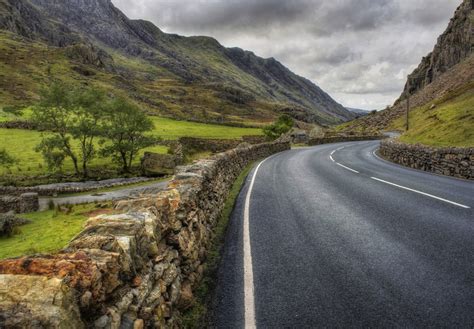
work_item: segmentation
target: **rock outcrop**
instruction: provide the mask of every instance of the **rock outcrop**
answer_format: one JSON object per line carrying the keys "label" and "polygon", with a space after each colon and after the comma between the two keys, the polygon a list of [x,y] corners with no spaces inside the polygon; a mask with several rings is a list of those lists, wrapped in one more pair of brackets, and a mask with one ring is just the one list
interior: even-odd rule
{"label": "rock outcrop", "polygon": [[413,94],[435,81],[444,73],[470,56],[474,49],[474,0],[465,0],[457,9],[446,30],[439,38],[432,52],[422,59],[421,63],[413,73],[408,76],[408,80],[403,93]]}
{"label": "rock outcrop", "polygon": [[375,129],[386,129],[396,119],[403,115],[406,110],[406,96],[410,94],[410,104],[411,108],[422,106],[462,88],[472,88],[474,80],[474,0],[464,0],[457,9],[446,30],[438,39],[433,51],[422,59],[421,63],[408,78],[404,90],[393,106],[375,114],[366,116],[354,121],[349,125],[348,129],[357,129],[361,127],[369,127]]}

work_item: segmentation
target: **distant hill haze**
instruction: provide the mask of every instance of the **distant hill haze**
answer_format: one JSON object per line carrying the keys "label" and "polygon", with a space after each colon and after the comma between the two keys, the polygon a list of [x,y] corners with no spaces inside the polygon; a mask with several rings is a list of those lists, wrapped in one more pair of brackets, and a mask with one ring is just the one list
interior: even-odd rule
{"label": "distant hill haze", "polygon": [[439,37],[433,51],[423,58],[420,64],[408,77],[404,90],[393,106],[372,116],[368,116],[357,120],[347,125],[347,129],[362,127],[367,127],[381,129],[389,128],[392,123],[406,113],[406,96],[410,95],[411,109],[435,102],[442,102],[443,99],[466,93],[472,93],[474,86],[474,0],[464,0],[456,10],[446,30]]}
{"label": "distant hill haze", "polygon": [[370,110],[367,110],[355,108],[346,107],[346,109],[358,115],[358,116],[362,116],[367,115],[369,114]]}
{"label": "distant hill haze", "polygon": [[[151,112],[179,118],[196,120],[248,122],[269,121],[282,113],[287,113],[302,121],[332,124],[346,121],[356,117],[309,80],[294,74],[274,58],[264,59],[238,48],[225,48],[211,37],[184,37],[163,32],[150,22],[129,19],[108,0],[0,0],[0,30],[4,31],[1,41],[13,53],[20,46],[36,56],[39,46],[29,45],[28,40],[34,40],[48,45],[47,53],[53,47],[67,58],[68,63],[61,66],[62,74],[74,76],[73,80],[100,85],[126,94],[138,103],[146,106]],[[49,69],[62,58],[46,58],[40,66],[41,72],[31,69],[39,76],[33,81],[17,81],[24,88],[29,88],[23,94],[34,99],[42,82],[49,75],[63,79]],[[10,92],[3,92],[12,103],[16,103],[20,92],[15,88],[9,88]],[[14,67],[6,57],[4,65]],[[27,39],[14,39],[11,34]]]}

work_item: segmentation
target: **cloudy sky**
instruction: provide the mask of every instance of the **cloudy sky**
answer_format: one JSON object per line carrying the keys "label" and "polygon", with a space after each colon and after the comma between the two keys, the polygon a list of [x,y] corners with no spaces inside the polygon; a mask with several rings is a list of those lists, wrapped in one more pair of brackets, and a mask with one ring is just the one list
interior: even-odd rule
{"label": "cloudy sky", "polygon": [[461,0],[112,0],[115,5],[131,18],[140,18],[152,21],[165,32],[186,35],[206,35],[214,37],[227,47],[238,47],[255,52],[259,56],[276,58],[296,73],[312,80],[345,106],[368,109],[380,109],[393,102],[400,94],[407,76],[418,64],[423,56],[432,50],[437,38],[444,30]]}

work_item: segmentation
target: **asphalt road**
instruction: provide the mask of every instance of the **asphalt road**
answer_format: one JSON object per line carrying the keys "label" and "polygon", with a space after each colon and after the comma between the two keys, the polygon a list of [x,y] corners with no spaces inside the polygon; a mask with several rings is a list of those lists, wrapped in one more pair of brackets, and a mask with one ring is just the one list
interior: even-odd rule
{"label": "asphalt road", "polygon": [[440,176],[405,168],[377,158],[373,153],[378,147],[378,141],[331,144],[283,152],[266,160],[249,175],[236,204],[227,233],[213,304],[213,326],[220,328],[348,328],[417,328],[421,327],[474,328],[474,182]]}

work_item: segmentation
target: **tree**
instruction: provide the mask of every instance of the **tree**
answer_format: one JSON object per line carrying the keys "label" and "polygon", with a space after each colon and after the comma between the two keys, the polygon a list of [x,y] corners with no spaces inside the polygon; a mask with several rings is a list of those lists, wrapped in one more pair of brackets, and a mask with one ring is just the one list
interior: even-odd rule
{"label": "tree", "polygon": [[[52,135],[44,136],[40,144],[36,147],[36,151],[41,152],[50,169],[57,169],[62,166],[63,161],[67,156],[72,160],[76,174],[79,174],[78,158],[73,149],[71,142],[70,129],[72,125],[72,115],[69,113],[72,111],[71,90],[63,85],[55,83],[48,89],[42,90],[40,102],[35,108],[33,114],[33,121],[37,124],[40,129],[53,132]],[[63,155],[61,161],[51,161],[51,157],[53,153],[59,153]],[[58,165],[53,165],[54,162]]]}
{"label": "tree", "polygon": [[[49,137],[44,137],[41,142],[36,148],[36,152],[41,152],[49,170],[55,172],[60,171],[63,165],[66,155],[64,151],[64,141],[60,137],[56,136],[51,136]],[[69,144],[69,140],[67,140],[68,145]]]}
{"label": "tree", "polygon": [[277,139],[277,138],[291,130],[294,125],[294,120],[289,116],[285,114],[279,117],[277,121],[270,125],[263,127],[263,133],[268,137],[272,139]]}
{"label": "tree", "polygon": [[16,162],[14,158],[10,155],[8,153],[5,149],[0,149],[0,166],[6,167],[7,168],[14,164]]}
{"label": "tree", "polygon": [[[55,83],[48,89],[42,91],[40,103],[35,109],[32,120],[42,129],[52,133],[45,135],[36,150],[42,153],[49,168],[60,168],[66,158],[70,158],[73,163],[76,175],[82,175],[85,179],[88,175],[88,165],[95,155],[94,141],[101,133],[101,122],[104,116],[105,93],[91,89],[81,90],[63,84]],[[79,141],[79,152],[73,145],[73,140]]]}
{"label": "tree", "polygon": [[153,123],[147,115],[134,105],[121,98],[117,98],[110,103],[108,109],[108,117],[104,131],[104,135],[109,140],[103,142],[105,145],[102,150],[103,156],[111,156],[113,160],[121,166],[123,172],[130,172],[133,162],[140,150],[156,143],[156,139],[150,137],[145,134],[153,129]]}
{"label": "tree", "polygon": [[95,144],[95,139],[103,134],[103,128],[106,111],[106,98],[105,93],[99,90],[88,89],[76,94],[76,99],[73,99],[75,110],[73,124],[70,130],[72,137],[79,142],[80,150],[80,157],[82,164],[82,173],[84,177],[88,177],[88,165],[96,155]]}

